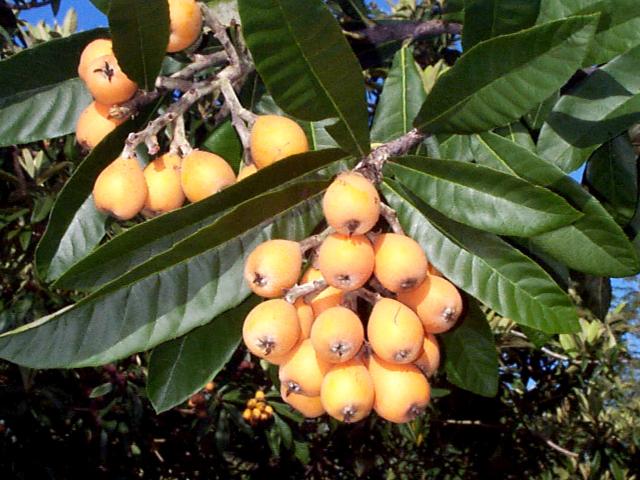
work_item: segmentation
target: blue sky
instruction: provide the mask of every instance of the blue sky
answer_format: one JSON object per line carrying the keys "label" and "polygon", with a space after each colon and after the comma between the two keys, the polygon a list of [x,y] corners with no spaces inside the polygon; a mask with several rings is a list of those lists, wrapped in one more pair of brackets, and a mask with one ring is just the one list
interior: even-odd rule
{"label": "blue sky", "polygon": [[[62,0],[58,14],[56,18],[61,23],[70,8],[74,8],[78,14],[78,28],[80,31],[102,26],[107,26],[107,21],[106,16],[96,9],[89,0]],[[50,5],[28,10],[21,13],[19,18],[23,19],[32,23],[42,20],[48,23],[52,23],[54,19]]]}

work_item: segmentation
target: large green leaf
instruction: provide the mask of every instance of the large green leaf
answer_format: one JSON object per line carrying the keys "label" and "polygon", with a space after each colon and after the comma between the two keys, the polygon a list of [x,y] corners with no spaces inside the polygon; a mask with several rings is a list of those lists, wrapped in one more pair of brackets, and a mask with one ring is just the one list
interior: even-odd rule
{"label": "large green leaf", "polygon": [[243,321],[248,313],[258,302],[258,297],[252,296],[238,306],[225,312],[207,324],[191,331],[182,337],[163,343],[154,349],[149,362],[149,370],[146,390],[149,398],[156,412],[161,413],[183,402],[191,395],[199,390],[221,370],[231,357],[240,342]]}
{"label": "large green leaf", "polygon": [[395,55],[391,69],[385,81],[382,93],[376,110],[371,133],[371,140],[375,143],[386,143],[406,133],[412,129],[412,123],[426,97],[422,82],[421,73],[418,69],[413,58],[413,48],[403,47]]}
{"label": "large green leaf", "polygon": [[140,88],[149,91],[154,90],[156,78],[160,71],[165,54],[169,38],[169,6],[167,0],[111,0],[108,14],[110,30],[112,34],[114,52],[122,69],[130,79],[136,82]]}
{"label": "large green leaf", "polygon": [[461,322],[453,329],[440,336],[445,351],[445,370],[449,381],[457,386],[483,396],[492,397],[497,394],[499,377],[498,364],[498,356],[493,334],[484,314],[475,300],[467,301],[467,310]]}
{"label": "large green leaf", "polygon": [[594,153],[588,161],[584,176],[584,180],[593,194],[598,197],[621,225],[625,225],[629,223],[635,213],[638,201],[638,174],[637,155],[626,133],[606,143]]}
{"label": "large green leaf", "polygon": [[382,186],[382,191],[389,204],[396,210],[401,223],[407,234],[420,243],[431,263],[451,281],[489,307],[521,324],[550,333],[577,331],[579,326],[576,310],[568,297],[539,265],[497,236],[471,228],[448,219],[393,181],[386,179]]}
{"label": "large green leaf", "polygon": [[462,56],[454,66],[439,78],[424,104],[414,123],[416,127],[426,132],[437,133],[472,133],[486,131],[514,122],[538,105],[561,87],[581,65],[594,33],[598,16],[580,16],[543,25],[520,32],[493,38],[477,45]]}
{"label": "large green leaf", "polygon": [[56,282],[56,286],[80,290],[91,290],[114,279],[154,256],[166,251],[185,238],[200,229],[209,225],[223,213],[243,202],[270,190],[283,188],[295,182],[305,180],[328,179],[340,170],[348,168],[353,162],[341,150],[326,150],[321,152],[311,152],[284,159],[267,168],[261,170],[242,181],[229,187],[215,195],[182,208],[134,226],[97,249],[72,267]]}
{"label": "large green leaf", "polygon": [[327,130],[342,148],[357,156],[362,156],[369,151],[369,138],[364,86],[359,64],[345,39],[337,22],[321,0],[239,0],[239,5],[244,34],[258,71],[277,104],[287,113],[303,120],[316,121],[331,118],[337,119]]}
{"label": "large green leaf", "polygon": [[97,38],[107,36],[106,29],[95,29],[65,38],[53,40],[25,50],[7,59],[0,62],[0,147],[10,145],[33,142],[38,140],[66,135],[74,131],[78,117],[91,100],[81,81],[77,77],[77,68],[80,55],[86,44]]}
{"label": "large green leaf", "polygon": [[128,133],[141,127],[148,119],[153,109],[147,109],[132,120],[126,122],[118,127],[105,138],[78,167],[59,193],[51,213],[46,231],[38,245],[35,256],[36,268],[39,276],[44,279],[50,281],[58,278],[75,263],[84,257],[99,243],[103,236],[106,217],[95,209],[91,195],[95,180],[101,171],[120,154]]}
{"label": "large green leaf", "polygon": [[640,44],[640,11],[637,0],[542,0],[538,23],[543,23],[579,14],[600,13],[600,18],[593,43],[583,65],[588,66],[604,63],[616,56]]}
{"label": "large green leaf", "polygon": [[556,92],[544,101],[539,104],[531,111],[524,116],[524,120],[531,130],[538,130],[542,127],[548,116],[551,112],[555,104],[560,99],[560,92]]}
{"label": "large green leaf", "polygon": [[571,93],[564,96],[557,102],[541,131],[538,143],[538,151],[542,157],[569,173],[579,168],[600,145],[619,134],[640,119],[640,76],[637,69],[640,64],[640,46],[615,59],[602,68],[595,71]]}
{"label": "large green leaf", "polygon": [[232,124],[230,118],[215,128],[205,139],[199,147],[216,154],[222,157],[231,165],[235,172],[238,172],[242,159],[243,149],[242,144],[235,129]]}
{"label": "large green leaf", "polygon": [[536,151],[536,145],[527,127],[521,122],[515,122],[506,126],[495,129],[494,133],[506,138],[526,148],[531,151]]}
{"label": "large green leaf", "polygon": [[527,237],[572,223],[581,216],[561,197],[546,189],[510,175],[480,165],[456,161],[431,159],[426,157],[408,156],[396,159],[386,165],[386,169],[424,201],[442,213],[459,222],[487,231],[499,234]]}
{"label": "large green leaf", "polygon": [[540,0],[466,0],[464,14],[463,51],[467,51],[478,43],[500,35],[513,33],[530,27],[534,25],[538,16],[540,7]]}
{"label": "large green leaf", "polygon": [[[625,276],[635,274],[640,268],[640,263],[632,245],[622,230],[599,202],[559,169],[526,149],[516,144],[491,133],[486,133],[478,138],[492,156],[491,166],[551,189],[564,196],[572,205],[583,213],[583,217],[574,223],[556,230],[532,237],[530,241],[534,247],[562,262],[572,269],[596,275],[607,276]],[[483,162],[487,157],[483,156],[478,159]]]}
{"label": "large green leaf", "polygon": [[76,367],[108,363],[140,351],[147,350],[205,324],[220,313],[236,306],[248,296],[249,290],[242,278],[245,256],[259,244],[271,238],[301,239],[309,234],[322,218],[321,193],[329,182],[303,182],[286,189],[257,197],[240,205],[213,223],[173,246],[170,250],[149,260],[67,309],[0,335],[0,357],[19,364],[36,368]]}

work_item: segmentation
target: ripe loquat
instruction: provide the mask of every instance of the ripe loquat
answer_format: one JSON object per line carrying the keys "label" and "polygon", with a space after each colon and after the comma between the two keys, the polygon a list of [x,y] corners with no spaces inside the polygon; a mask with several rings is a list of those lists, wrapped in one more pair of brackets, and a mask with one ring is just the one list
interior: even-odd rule
{"label": "ripe loquat", "polygon": [[94,101],[80,114],[76,126],[76,141],[85,149],[92,149],[98,144],[119,125],[123,123],[125,119],[119,119],[108,116],[110,107]]}
{"label": "ripe loquat", "polygon": [[324,377],[326,373],[330,368],[330,363],[325,360],[317,354],[312,343],[309,339],[305,339],[296,346],[286,362],[281,365],[279,371],[279,377],[281,384],[286,385],[286,392],[292,392],[310,396],[316,396],[320,394],[320,388]]}
{"label": "ripe loquat", "polygon": [[344,172],[337,177],[327,189],[322,202],[323,212],[329,225],[334,228],[337,232],[348,235],[356,234],[361,235],[368,232],[377,223],[380,213],[380,198],[374,185],[361,174],[354,172]]}
{"label": "ripe loquat", "polygon": [[420,245],[414,240],[407,236],[394,233],[385,233],[378,236],[374,241],[375,261],[374,274],[383,286],[389,290],[396,293],[414,289],[423,282],[427,274],[428,264],[426,257]]}
{"label": "ripe loquat", "polygon": [[271,298],[282,296],[285,290],[294,286],[300,275],[302,263],[302,253],[298,243],[290,240],[277,239],[267,241],[259,245],[247,257],[244,268],[244,278],[253,292],[262,297]]}
{"label": "ripe loquat", "polygon": [[168,0],[169,5],[170,27],[170,35],[168,45],[166,51],[170,53],[181,51],[193,44],[199,36],[202,28],[202,14],[198,4],[193,0]]}
{"label": "ripe loquat", "polygon": [[298,316],[300,324],[301,334],[300,338],[303,339],[309,338],[313,322],[314,322],[315,318],[313,310],[311,306],[305,302],[304,298],[300,297],[295,301],[294,305],[297,311]]}
{"label": "ripe loquat", "polygon": [[147,187],[142,169],[135,158],[127,158],[119,157],[104,169],[97,178],[93,190],[93,195],[96,208],[100,211],[110,214],[120,220],[129,220],[139,213],[144,206],[147,195]]}
{"label": "ripe loquat", "polygon": [[415,365],[407,364],[396,364],[385,361],[374,354],[369,359],[369,368],[375,391],[374,409],[378,415],[387,420],[396,423],[404,423],[412,420],[423,413],[430,400],[430,387],[426,378]]}
{"label": "ripe loquat", "polygon": [[[326,288],[319,292],[310,295],[307,300],[313,312],[314,317],[316,317],[329,308],[340,305],[344,297],[344,292],[338,288],[328,285]],[[317,268],[309,267],[302,276],[301,283],[308,283],[317,280],[324,279],[321,272]]]}
{"label": "ripe loquat", "polygon": [[146,166],[144,170],[144,174],[148,189],[148,193],[143,212],[146,216],[154,216],[174,210],[182,206],[185,199],[184,193],[181,186],[180,175],[181,158],[174,154],[168,153],[157,158]]}
{"label": "ripe loquat", "polygon": [[348,423],[356,422],[366,417],[371,411],[374,401],[374,388],[373,381],[366,366],[359,360],[355,358],[347,362],[334,365],[325,376],[321,388],[321,399],[322,405],[329,415],[341,421]]}
{"label": "ripe loquat", "polygon": [[325,410],[322,404],[320,396],[310,397],[292,392],[287,395],[287,390],[285,385],[281,383],[280,391],[282,399],[288,404],[307,418],[315,418],[324,414]]}
{"label": "ripe loquat", "polygon": [[85,82],[89,91],[96,101],[105,105],[119,104],[128,100],[135,94],[138,88],[136,83],[129,79],[121,69],[114,55],[102,55],[89,63]]}
{"label": "ripe loquat", "polygon": [[446,279],[436,276],[429,276],[419,287],[411,291],[398,294],[398,299],[414,310],[418,315],[424,326],[425,332],[437,334],[445,332],[455,325],[462,311],[462,298],[456,287]]}
{"label": "ripe loquat", "polygon": [[426,333],[424,339],[422,352],[414,362],[415,365],[428,377],[432,376],[438,369],[440,364],[440,349],[435,335],[430,333]]}
{"label": "ripe loquat", "polygon": [[418,357],[422,348],[424,336],[422,323],[416,314],[408,307],[396,300],[388,298],[381,298],[374,306],[369,318],[367,329],[367,337],[374,352],[385,361],[396,363],[410,363]]}
{"label": "ripe loquat", "polygon": [[215,154],[199,150],[194,150],[183,158],[181,170],[181,181],[183,190],[187,199],[191,202],[196,202],[216,193],[226,187],[235,183],[236,178],[232,168],[223,158]]}
{"label": "ripe loquat", "polygon": [[312,326],[310,339],[318,356],[328,362],[335,363],[346,362],[355,356],[361,348],[364,341],[364,328],[359,318],[353,311],[341,306],[336,306],[326,310],[318,316]]}
{"label": "ripe loquat", "polygon": [[368,239],[362,235],[355,235],[351,236],[335,233],[330,235],[324,240],[319,249],[317,262],[319,269],[329,285],[348,291],[356,290],[365,284],[373,272],[375,259],[373,248]]}
{"label": "ripe loquat", "polygon": [[250,134],[250,143],[251,155],[258,169],[266,167],[289,156],[309,151],[308,141],[305,134],[301,127],[294,121],[286,117],[275,115],[261,115],[257,119],[252,127]]}
{"label": "ripe loquat", "polygon": [[87,75],[89,71],[88,68],[90,63],[97,58],[106,55],[113,55],[113,48],[111,39],[95,39],[85,47],[81,54],[78,69],[78,75],[82,80],[86,82]]}
{"label": "ripe loquat", "polygon": [[282,299],[272,299],[259,304],[250,311],[243,324],[243,340],[248,349],[257,356],[269,360],[273,357],[280,357],[288,353],[297,343],[300,333],[299,323],[295,307]]}

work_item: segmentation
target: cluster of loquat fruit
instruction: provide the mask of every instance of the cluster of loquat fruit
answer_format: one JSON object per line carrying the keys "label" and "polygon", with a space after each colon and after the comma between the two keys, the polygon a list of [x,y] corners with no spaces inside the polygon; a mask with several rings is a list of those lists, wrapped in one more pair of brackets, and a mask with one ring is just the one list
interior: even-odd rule
{"label": "cluster of loquat fruit", "polygon": [[253,398],[249,399],[246,403],[246,407],[242,415],[244,420],[254,426],[267,421],[273,417],[273,408],[266,402],[265,393],[261,390],[257,390]]}
{"label": "cluster of loquat fruit", "polygon": [[[456,287],[431,267],[419,243],[402,233],[379,233],[371,230],[378,224],[382,206],[376,187],[362,174],[352,171],[339,174],[324,194],[322,205],[329,229],[309,261],[311,265],[300,279],[305,253],[301,243],[280,239],[264,242],[251,252],[245,263],[244,278],[253,292],[267,299],[249,311],[243,326],[243,342],[253,354],[279,366],[280,392],[283,400],[307,417],[316,417],[326,413],[342,422],[358,422],[373,410],[384,419],[398,424],[410,421],[423,412],[430,399],[430,388],[427,378],[439,368],[440,354],[435,335],[450,330],[462,313],[462,299]],[[358,298],[366,300],[371,310],[357,303]],[[364,312],[363,318],[367,318],[366,329],[357,312]],[[305,294],[291,295],[296,289]]]}
{"label": "cluster of loquat fruit", "polygon": [[[120,220],[128,220],[141,213],[148,218],[180,208],[186,201],[197,202],[273,163],[291,155],[308,151],[308,144],[305,133],[297,123],[285,117],[274,115],[258,116],[251,129],[250,140],[252,163],[242,165],[237,176],[227,161],[219,155],[201,150],[192,150],[182,157],[180,152],[166,152],[154,159],[143,169],[136,157],[119,156],[98,175],[93,189],[95,208]],[[92,149],[126,119],[111,116],[112,107],[130,100],[138,90],[137,84],[129,79],[122,71],[114,55],[111,39],[97,39],[87,45],[81,55],[78,72],[95,100],[80,114],[76,129],[77,142],[85,149]],[[189,47],[198,39],[202,26],[202,14],[195,0],[168,0],[170,17],[170,36],[167,52],[177,52]]]}

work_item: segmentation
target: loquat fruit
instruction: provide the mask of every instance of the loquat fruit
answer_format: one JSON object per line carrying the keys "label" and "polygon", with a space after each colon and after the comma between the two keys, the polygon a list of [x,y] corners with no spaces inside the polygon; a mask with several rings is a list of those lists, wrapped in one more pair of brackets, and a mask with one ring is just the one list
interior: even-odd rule
{"label": "loquat fruit", "polygon": [[375,256],[373,248],[369,240],[364,235],[356,235],[350,236],[338,233],[333,233],[324,240],[319,249],[317,262],[319,269],[329,285],[348,291],[356,290],[364,285],[370,277],[374,269]]}
{"label": "loquat fruit", "polygon": [[320,394],[320,388],[324,377],[331,364],[317,354],[312,343],[309,339],[305,339],[297,345],[285,363],[280,366],[279,373],[279,381],[286,386],[286,391],[297,393],[309,396],[316,396]]}
{"label": "loquat fruit", "polygon": [[423,282],[427,275],[428,261],[420,245],[410,237],[394,233],[385,233],[378,236],[375,240],[373,246],[375,254],[375,261],[374,274],[383,286],[393,292],[397,293],[414,289]]}
{"label": "loquat fruit", "polygon": [[426,333],[424,339],[422,352],[414,362],[415,365],[428,377],[432,376],[438,369],[440,364],[440,349],[435,335],[430,333]]}
{"label": "loquat fruit", "polygon": [[89,91],[96,101],[105,105],[119,104],[128,100],[135,94],[138,88],[136,83],[129,79],[121,69],[114,55],[103,55],[95,59],[89,63],[85,82]]}
{"label": "loquat fruit", "polygon": [[198,4],[195,0],[168,0],[169,6],[170,28],[170,35],[168,45],[166,51],[170,53],[181,51],[193,44],[199,36],[202,28],[202,14]]}
{"label": "loquat fruit", "polygon": [[303,297],[299,297],[295,302],[294,305],[297,311],[298,316],[300,324],[301,334],[300,338],[303,339],[309,338],[313,322],[315,318],[313,310],[310,305],[306,303]]}
{"label": "loquat fruit", "polygon": [[302,128],[294,121],[284,116],[272,115],[260,115],[257,119],[252,127],[250,134],[250,146],[252,158],[258,169],[264,168],[282,159],[292,155],[307,152],[309,149],[307,138]]}
{"label": "loquat fruit", "polygon": [[331,184],[324,195],[322,203],[324,215],[329,225],[334,228],[337,232],[348,235],[356,234],[361,235],[368,232],[377,223],[380,213],[380,197],[374,185],[361,174],[354,172],[343,172]]}
{"label": "loquat fruit", "polygon": [[320,396],[310,397],[292,392],[287,395],[287,390],[285,385],[281,384],[280,392],[283,400],[292,407],[298,411],[307,418],[315,418],[324,414],[325,410],[322,404]]}
{"label": "loquat fruit", "polygon": [[311,330],[310,340],[318,356],[327,362],[340,363],[348,361],[358,353],[364,341],[364,329],[359,317],[352,311],[340,305],[326,310],[316,318]]}
{"label": "loquat fruit", "polygon": [[123,123],[126,119],[119,119],[109,116],[110,107],[94,101],[80,114],[76,126],[76,141],[86,150],[92,149],[97,145],[110,133],[119,125]]}
{"label": "loquat fruit", "polygon": [[144,170],[144,174],[148,189],[148,193],[143,212],[146,216],[153,216],[168,212],[179,208],[183,205],[185,198],[180,179],[180,172],[181,158],[174,154],[167,153],[149,163]]}
{"label": "loquat fruit", "polygon": [[141,211],[145,203],[147,195],[147,187],[142,169],[135,158],[127,158],[119,157],[104,169],[98,176],[93,188],[93,196],[96,208],[101,212],[108,213],[120,220],[129,220]]}
{"label": "loquat fruit", "polygon": [[248,408],[244,410],[242,414],[243,419],[248,422],[251,421],[252,417],[252,410]]}
{"label": "loquat fruit", "polygon": [[[344,296],[344,292],[338,288],[328,285],[326,288],[319,292],[312,294],[307,300],[312,310],[314,317],[316,317],[329,308],[340,305],[342,303]],[[308,283],[317,280],[324,279],[321,272],[317,269],[311,267],[302,275],[301,283]]]}
{"label": "loquat fruit", "polygon": [[396,300],[388,298],[381,298],[374,306],[370,315],[367,327],[367,337],[374,352],[385,361],[396,363],[409,363],[415,360],[419,355],[423,345],[424,333],[422,323],[416,314],[407,306]]}
{"label": "loquat fruit", "polygon": [[462,311],[462,298],[456,287],[446,279],[436,276],[429,276],[419,287],[411,291],[400,293],[397,299],[414,310],[418,315],[423,324],[425,332],[437,334],[445,332],[455,325]]}
{"label": "loquat fruit", "polygon": [[81,54],[77,72],[78,70],[78,75],[85,83],[89,71],[88,68],[90,63],[97,58],[106,55],[113,55],[112,40],[103,38],[94,40],[86,45]]}
{"label": "loquat fruit", "polygon": [[341,421],[348,423],[356,422],[366,417],[371,411],[374,401],[374,388],[373,381],[366,366],[359,360],[354,358],[347,362],[334,365],[325,376],[321,388],[321,402],[323,407],[329,415]]}
{"label": "loquat fruit", "polygon": [[266,398],[265,397],[264,391],[260,390],[257,390],[254,396],[254,398],[258,401],[262,401]]}
{"label": "loquat fruit", "polygon": [[194,150],[183,158],[181,169],[181,184],[186,197],[191,202],[196,202],[216,193],[226,187],[235,183],[236,178],[232,168],[223,158],[215,154],[209,152],[198,150]]}
{"label": "loquat fruit", "polygon": [[282,299],[272,299],[259,304],[250,311],[243,324],[243,340],[248,349],[257,356],[269,360],[273,357],[278,358],[288,353],[297,344],[300,333],[299,322],[295,307]]}
{"label": "loquat fruit", "polygon": [[398,423],[404,423],[412,420],[423,413],[430,400],[430,387],[426,378],[415,365],[407,364],[396,364],[385,361],[374,354],[369,359],[369,368],[375,391],[375,397],[373,408],[378,415],[391,422]]}
{"label": "loquat fruit", "polygon": [[257,246],[247,257],[244,268],[244,278],[251,290],[258,295],[267,298],[275,298],[283,295],[284,291],[294,286],[299,278],[302,266],[302,254],[299,243],[293,241],[281,239],[273,239],[265,242]]}

